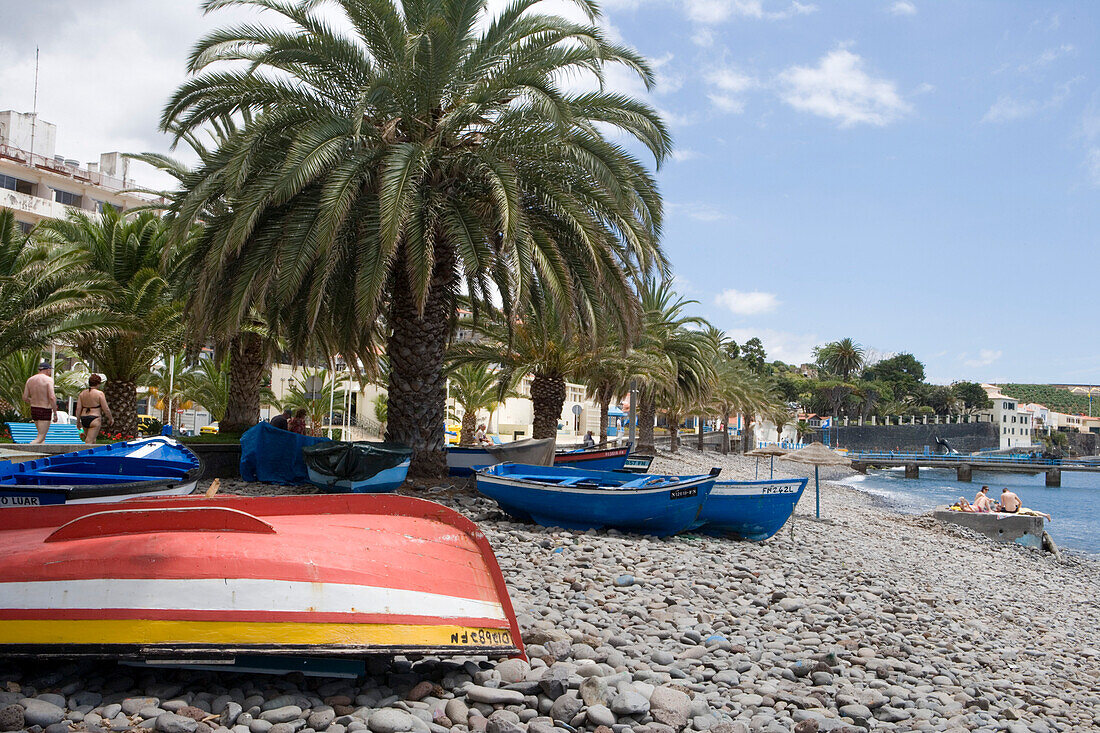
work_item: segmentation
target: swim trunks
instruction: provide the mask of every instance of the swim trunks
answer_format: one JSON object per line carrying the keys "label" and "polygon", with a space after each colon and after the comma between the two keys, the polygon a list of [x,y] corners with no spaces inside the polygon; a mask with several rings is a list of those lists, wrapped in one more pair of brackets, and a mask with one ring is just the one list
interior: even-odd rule
{"label": "swim trunks", "polygon": [[31,407],[31,419],[36,422],[43,421],[48,421],[52,420],[53,412],[50,408]]}

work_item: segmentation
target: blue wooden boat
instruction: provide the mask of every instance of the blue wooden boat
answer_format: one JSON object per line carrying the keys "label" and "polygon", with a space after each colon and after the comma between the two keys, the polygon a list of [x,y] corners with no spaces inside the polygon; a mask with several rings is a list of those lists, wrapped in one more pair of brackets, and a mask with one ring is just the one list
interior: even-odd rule
{"label": "blue wooden boat", "polygon": [[405,446],[391,443],[329,441],[302,448],[302,452],[310,482],[319,487],[332,491],[360,493],[391,493],[403,484],[410,466],[413,450]]}
{"label": "blue wooden boat", "polygon": [[807,484],[806,478],[779,480],[735,482],[716,482],[701,510],[696,527],[702,532],[731,535],[747,540],[762,541],[772,536],[782,528],[792,514]]}
{"label": "blue wooden boat", "polygon": [[648,475],[556,467],[534,466],[507,463],[487,467],[477,471],[477,490],[492,499],[513,517],[546,525],[579,530],[613,528],[660,536],[671,535],[688,529],[696,523],[700,510],[720,470],[714,468],[709,475],[677,476]]}
{"label": "blue wooden boat", "polygon": [[624,466],[622,470],[637,473],[647,473],[654,459],[652,455],[639,454],[635,453],[627,456]]}
{"label": "blue wooden boat", "polygon": [[612,447],[595,447],[591,448],[556,452],[554,458],[554,465],[590,470],[613,471],[623,471],[633,444],[628,443],[624,446]]}
{"label": "blue wooden boat", "polygon": [[192,494],[203,471],[201,460],[180,442],[168,437],[158,436],[99,446],[75,452],[44,457],[17,463],[0,463],[0,507],[119,501],[135,497]]}

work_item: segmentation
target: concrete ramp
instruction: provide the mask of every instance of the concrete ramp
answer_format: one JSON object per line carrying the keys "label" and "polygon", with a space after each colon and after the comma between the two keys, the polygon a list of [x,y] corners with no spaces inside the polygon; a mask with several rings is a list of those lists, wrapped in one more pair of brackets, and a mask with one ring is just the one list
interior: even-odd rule
{"label": "concrete ramp", "polygon": [[1042,548],[1044,529],[1044,519],[1040,517],[998,513],[976,513],[945,510],[934,510],[933,517],[942,522],[968,527],[992,539],[1004,542],[1011,542],[1038,549]]}

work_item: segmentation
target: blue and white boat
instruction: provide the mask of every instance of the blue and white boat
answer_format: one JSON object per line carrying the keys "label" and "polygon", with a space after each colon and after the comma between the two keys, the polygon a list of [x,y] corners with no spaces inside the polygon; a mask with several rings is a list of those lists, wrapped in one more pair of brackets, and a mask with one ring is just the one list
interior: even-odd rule
{"label": "blue and white boat", "polygon": [[477,470],[477,490],[492,499],[513,517],[546,525],[578,530],[612,528],[659,536],[671,535],[688,529],[696,524],[701,508],[715,482],[720,469],[713,469],[710,475],[670,476],[639,474],[504,463]]}
{"label": "blue and white boat", "polygon": [[700,512],[696,526],[701,532],[731,535],[747,540],[760,541],[767,539],[780,530],[791,516],[807,484],[807,478],[777,480],[715,483]]}
{"label": "blue and white boat", "polygon": [[0,463],[0,507],[102,502],[112,502],[135,497],[182,495],[192,493],[203,471],[202,461],[184,445],[169,437],[159,436],[99,446],[75,452],[49,456],[16,463]]}
{"label": "blue and white boat", "polygon": [[411,462],[413,450],[405,446],[391,443],[328,441],[302,448],[302,452],[310,482],[319,487],[332,491],[362,493],[391,493],[404,484]]}

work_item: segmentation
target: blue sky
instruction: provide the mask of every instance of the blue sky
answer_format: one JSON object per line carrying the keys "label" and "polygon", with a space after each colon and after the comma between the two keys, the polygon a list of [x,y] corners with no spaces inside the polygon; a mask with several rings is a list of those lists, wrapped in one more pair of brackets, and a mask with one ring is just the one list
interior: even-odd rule
{"label": "blue sky", "polygon": [[[1100,6],[1090,3],[933,2],[926,0],[827,3],[780,0],[613,0],[605,6],[607,31],[654,60],[661,81],[648,99],[664,113],[676,140],[676,154],[658,173],[668,209],[663,241],[684,294],[699,301],[698,311],[740,341],[759,334],[771,358],[806,361],[814,344],[850,336],[878,354],[910,350],[925,363],[932,380],[1100,382],[1096,242],[1100,224],[1100,81],[1096,43]],[[6,19],[0,34],[0,51],[9,62],[0,73],[0,109],[31,107],[34,44],[43,51],[39,106],[42,117],[59,125],[58,152],[90,161],[103,150],[164,150],[154,122],[166,96],[181,79],[185,51],[209,25],[188,0],[104,0],[99,3],[0,0]],[[612,73],[610,84],[635,93],[643,92],[625,73]]]}

